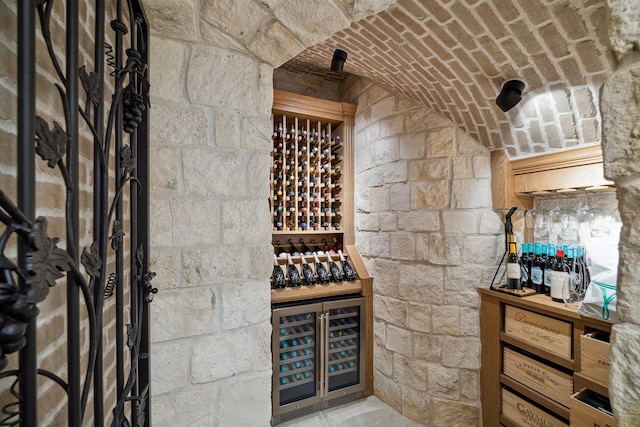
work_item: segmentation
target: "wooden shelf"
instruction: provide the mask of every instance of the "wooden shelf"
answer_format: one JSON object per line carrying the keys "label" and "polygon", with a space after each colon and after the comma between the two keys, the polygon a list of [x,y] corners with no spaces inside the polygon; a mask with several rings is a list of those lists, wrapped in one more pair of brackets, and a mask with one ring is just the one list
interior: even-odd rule
{"label": "wooden shelf", "polygon": [[277,303],[311,299],[358,293],[362,293],[362,282],[359,280],[349,282],[322,284],[310,286],[290,287],[278,289],[271,289],[271,299],[272,303]]}
{"label": "wooden shelf", "polygon": [[[554,302],[547,296],[538,294],[525,297],[518,297],[481,287],[478,291],[482,299],[480,312],[481,336],[481,361],[480,376],[483,425],[491,426],[503,424],[508,426],[515,425],[503,416],[501,399],[496,397],[496,391],[503,387],[517,392],[527,399],[563,419],[569,419],[569,408],[504,374],[503,359],[504,350],[507,346],[519,349],[536,356],[538,361],[551,367],[559,366],[567,370],[573,378],[573,393],[585,388],[607,396],[607,388],[593,381],[581,374],[582,367],[581,352],[581,336],[593,329],[605,332],[610,332],[612,324],[596,319],[584,317],[577,312],[577,306]],[[526,342],[522,339],[505,333],[507,305],[530,311],[549,318],[551,324],[556,320],[571,324],[571,359],[548,351],[541,345],[536,346],[532,340]]]}
{"label": "wooden shelf", "polygon": [[587,388],[597,393],[608,397],[608,388],[586,377],[579,372],[574,372],[574,391],[577,392],[583,388]]}
{"label": "wooden shelf", "polygon": [[510,161],[502,150],[491,152],[492,183],[492,193],[493,209],[502,210],[515,206],[528,211],[532,206],[532,195],[570,190],[586,191],[595,188],[612,188],[614,183],[604,178],[602,151],[600,144],[591,144],[560,151]]}

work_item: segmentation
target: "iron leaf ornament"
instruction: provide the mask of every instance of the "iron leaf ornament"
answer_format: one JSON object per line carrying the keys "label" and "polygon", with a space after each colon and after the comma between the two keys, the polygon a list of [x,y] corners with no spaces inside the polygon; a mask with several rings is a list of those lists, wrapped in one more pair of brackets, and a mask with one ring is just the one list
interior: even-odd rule
{"label": "iron leaf ornament", "polygon": [[51,131],[46,121],[40,117],[36,115],[36,153],[44,160],[46,160],[49,167],[53,169],[66,153],[67,136],[66,132],[60,127],[59,123],[54,121],[54,127]]}
{"label": "iron leaf ornament", "polygon": [[[87,73],[85,65],[79,69],[79,76],[83,87],[88,96],[88,99],[95,108],[99,105],[101,97],[100,88],[100,82],[101,82],[99,74],[94,71]],[[85,106],[85,110],[87,109]]]}
{"label": "iron leaf ornament", "polygon": [[122,228],[121,222],[119,220],[115,220],[113,224],[112,230],[112,234],[110,238],[111,242],[111,246],[113,250],[117,250],[120,246],[124,238],[125,234]]}
{"label": "iron leaf ornament", "polygon": [[64,272],[72,271],[73,261],[67,252],[57,247],[58,238],[50,238],[47,234],[47,223],[45,218],[39,217],[34,223],[29,238],[33,251],[27,255],[27,265],[31,276],[30,280],[31,286],[31,302],[36,304],[44,300],[48,294],[48,288],[55,286],[57,280],[64,276]]}
{"label": "iron leaf ornament", "polygon": [[83,250],[81,257],[81,262],[90,276],[95,278],[99,278],[102,266],[101,258],[97,242],[93,242],[91,246],[91,251],[89,252],[86,247]]}
{"label": "iron leaf ornament", "polygon": [[132,151],[130,146],[126,145],[121,148],[120,158],[121,164],[125,174],[128,175],[132,172],[135,166],[135,159],[132,155]]}

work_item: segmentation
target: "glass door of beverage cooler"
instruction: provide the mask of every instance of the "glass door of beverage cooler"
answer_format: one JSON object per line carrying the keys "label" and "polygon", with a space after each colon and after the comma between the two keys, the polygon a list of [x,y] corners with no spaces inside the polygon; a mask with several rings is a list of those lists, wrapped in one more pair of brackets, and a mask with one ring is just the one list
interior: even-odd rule
{"label": "glass door of beverage cooler", "polygon": [[322,303],[304,305],[274,309],[272,318],[273,330],[272,350],[273,358],[273,414],[278,415],[296,409],[319,404],[322,398],[319,374],[322,361],[320,330],[320,316],[322,308]]}
{"label": "glass door of beverage cooler", "polygon": [[364,312],[365,298],[354,298],[350,299],[330,302],[325,302],[324,307],[326,343],[325,348],[325,355],[326,365],[324,371],[324,395],[327,400],[323,403],[323,407],[334,406],[329,403],[331,399],[364,390],[364,328],[362,322]]}

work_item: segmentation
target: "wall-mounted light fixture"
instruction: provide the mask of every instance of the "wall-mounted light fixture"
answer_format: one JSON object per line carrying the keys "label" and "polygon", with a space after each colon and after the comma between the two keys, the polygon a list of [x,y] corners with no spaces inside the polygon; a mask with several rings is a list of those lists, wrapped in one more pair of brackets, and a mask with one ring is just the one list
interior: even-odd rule
{"label": "wall-mounted light fixture", "polygon": [[526,87],[526,83],[522,80],[518,79],[512,79],[505,82],[502,87],[500,94],[496,97],[496,104],[500,107],[503,112],[507,112],[520,102],[522,98],[522,93]]}
{"label": "wall-mounted light fixture", "polygon": [[348,54],[347,52],[341,49],[337,48],[334,52],[331,64],[330,71],[337,73],[342,73],[344,64],[347,58]]}

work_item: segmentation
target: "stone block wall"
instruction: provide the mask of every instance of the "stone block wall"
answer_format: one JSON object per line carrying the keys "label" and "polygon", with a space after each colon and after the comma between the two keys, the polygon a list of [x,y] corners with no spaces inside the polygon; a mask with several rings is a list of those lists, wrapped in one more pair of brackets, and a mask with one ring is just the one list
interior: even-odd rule
{"label": "stone block wall", "polygon": [[637,380],[640,376],[640,285],[638,279],[640,275],[640,242],[637,237],[640,230],[640,218],[637,213],[640,205],[640,58],[637,51],[640,44],[640,0],[608,0],[610,18],[609,35],[610,42],[619,64],[618,70],[608,79],[603,88],[600,107],[603,119],[603,150],[605,177],[615,182],[621,217],[623,224],[619,245],[620,259],[618,273],[618,307],[621,323],[613,326],[611,368],[609,381],[611,400],[618,425],[622,427],[640,426],[640,385]]}
{"label": "stone block wall", "polygon": [[199,425],[229,425],[268,426],[271,418],[270,286],[269,281],[272,254],[268,200],[271,138],[272,68],[247,55],[221,48],[178,41],[156,35],[151,41],[151,183],[152,270],[157,272],[155,284],[160,290],[152,305],[152,382],[154,426]]}
{"label": "stone block wall", "polygon": [[479,425],[480,410],[479,391],[480,346],[478,317],[479,297],[475,288],[488,287],[502,251],[500,218],[491,209],[489,151],[449,121],[424,107],[389,93],[368,81],[349,78],[346,84],[347,100],[358,104],[355,131],[356,151],[355,202],[356,242],[374,279],[375,356],[375,394],[405,415],[427,425]]}

